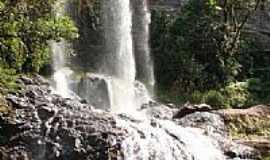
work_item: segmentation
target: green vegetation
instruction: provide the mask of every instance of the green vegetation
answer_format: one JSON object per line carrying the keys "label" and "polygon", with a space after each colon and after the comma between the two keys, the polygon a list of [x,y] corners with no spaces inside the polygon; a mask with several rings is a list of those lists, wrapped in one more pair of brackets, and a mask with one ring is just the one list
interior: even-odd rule
{"label": "green vegetation", "polygon": [[258,149],[258,151],[263,155],[262,160],[268,160],[270,155],[269,145],[268,141],[270,136],[270,124],[269,117],[260,115],[262,116],[243,114],[237,114],[235,115],[227,115],[225,119],[226,124],[229,130],[230,135],[233,139],[237,140],[241,140],[248,143],[252,146]]}
{"label": "green vegetation", "polygon": [[225,102],[223,95],[219,92],[214,90],[210,90],[210,91],[206,93],[207,94],[203,97],[203,101],[207,104],[211,105],[212,107],[216,108],[221,107],[226,105],[224,104]]}
{"label": "green vegetation", "polygon": [[243,116],[241,117],[232,117],[230,118],[226,117],[229,119],[230,123],[228,124],[230,132],[232,137],[236,139],[242,138],[247,139],[251,139],[259,137],[257,136],[265,137],[269,137],[270,135],[270,125],[269,118],[255,117]]}
{"label": "green vegetation", "polygon": [[229,107],[240,108],[259,103],[269,103],[270,83],[270,64],[268,63],[270,59],[270,54],[265,54],[265,46],[264,42],[258,40],[257,34],[249,32],[247,25],[249,21],[255,14],[260,9],[265,7],[266,3],[260,0],[247,0],[249,1],[233,0],[222,1],[216,0],[190,0],[182,10],[175,14],[157,9],[152,11],[151,40],[152,50],[154,58],[158,86],[158,93],[161,98],[170,96],[162,95],[167,93],[162,90],[170,90],[171,101],[176,102],[180,102],[177,100],[185,100],[179,103],[185,103],[186,100],[195,103],[210,103],[216,107]]}
{"label": "green vegetation", "polygon": [[77,37],[77,30],[72,21],[67,17],[55,17],[53,5],[54,6],[57,0],[40,1],[42,0],[27,1],[0,0],[0,78],[0,87],[14,88],[14,80],[17,74],[38,72],[44,68],[45,64],[50,63],[50,53],[49,44],[51,40],[59,41],[62,39],[70,40]]}
{"label": "green vegetation", "polygon": [[70,6],[71,4],[71,16],[75,22],[76,26],[78,29],[80,37],[73,42],[73,48],[77,54],[71,58],[73,64],[81,64],[79,65],[74,65],[70,67],[74,69],[79,70],[86,72],[89,72],[99,70],[101,56],[103,55],[104,37],[104,27],[102,24],[102,13],[101,9],[102,5],[101,6],[102,1],[98,0],[72,0]]}
{"label": "green vegetation", "polygon": [[13,69],[4,69],[0,67],[0,95],[1,93],[3,94],[7,92],[8,91],[13,91],[17,89],[18,87],[15,82],[15,81],[17,77],[16,71]]}
{"label": "green vegetation", "polygon": [[0,114],[3,113],[8,113],[10,109],[9,108],[6,101],[2,96],[0,93]]}
{"label": "green vegetation", "polygon": [[270,160],[270,155],[268,156],[263,158],[263,160]]}
{"label": "green vegetation", "polygon": [[230,107],[237,108],[246,108],[264,101],[265,99],[260,99],[258,95],[261,91],[262,86],[260,85],[261,83],[256,79],[249,79],[248,81],[242,82],[230,83],[226,86],[225,87],[218,90],[212,90],[204,92],[194,91],[188,99],[190,102],[195,104],[206,103],[216,108],[226,108]]}

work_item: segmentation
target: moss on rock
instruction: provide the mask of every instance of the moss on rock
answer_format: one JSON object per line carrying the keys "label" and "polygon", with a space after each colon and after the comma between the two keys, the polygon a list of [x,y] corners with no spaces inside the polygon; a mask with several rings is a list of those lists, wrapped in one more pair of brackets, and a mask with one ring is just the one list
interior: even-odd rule
{"label": "moss on rock", "polygon": [[261,160],[270,160],[270,110],[270,106],[266,106],[260,105],[258,106],[252,107],[248,109],[233,109],[223,110],[221,111],[224,116],[225,122],[227,126],[232,139],[238,141],[236,142],[241,143],[252,147],[257,149],[261,154],[261,155],[266,157]]}
{"label": "moss on rock", "polygon": [[270,137],[270,119],[265,117],[253,117],[246,115],[242,115],[244,116],[234,117],[227,117],[229,118],[226,120],[230,119],[228,122],[228,126],[232,137],[238,139],[236,138],[241,138],[250,139],[255,138],[259,136],[268,137]]}
{"label": "moss on rock", "polygon": [[6,101],[0,93],[0,113],[5,114],[7,114],[10,110],[10,109]]}

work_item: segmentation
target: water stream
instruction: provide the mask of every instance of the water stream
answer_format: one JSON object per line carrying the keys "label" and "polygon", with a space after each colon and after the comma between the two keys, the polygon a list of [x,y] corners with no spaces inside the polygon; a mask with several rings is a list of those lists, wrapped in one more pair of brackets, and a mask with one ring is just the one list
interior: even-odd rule
{"label": "water stream", "polygon": [[107,54],[101,67],[103,71],[103,73],[113,77],[111,81],[111,91],[112,95],[111,110],[115,112],[125,112],[130,111],[136,108],[135,101],[135,92],[134,88],[136,72],[134,54],[133,50],[132,31],[132,13],[130,7],[130,0],[107,0],[104,1],[102,10],[104,11],[104,15],[103,15],[105,27],[105,38],[106,48]]}
{"label": "water stream", "polygon": [[146,120],[134,122],[127,120],[118,120],[118,125],[124,128],[129,131],[130,135],[124,142],[122,145],[125,160],[224,160],[225,158],[222,153],[218,148],[215,141],[208,137],[203,135],[202,130],[193,128],[185,128],[175,124],[174,122],[167,120],[151,120]]}
{"label": "water stream", "polygon": [[[54,86],[56,92],[64,97],[71,97],[69,86],[69,77],[72,73],[72,72],[66,65],[66,53],[68,49],[68,43],[63,40],[59,41],[61,42],[51,42],[51,48],[53,56],[53,67],[55,72],[53,76],[53,80]],[[67,4],[66,0],[58,0],[55,6],[55,11],[56,17],[60,17],[65,15],[66,11],[66,4]]]}

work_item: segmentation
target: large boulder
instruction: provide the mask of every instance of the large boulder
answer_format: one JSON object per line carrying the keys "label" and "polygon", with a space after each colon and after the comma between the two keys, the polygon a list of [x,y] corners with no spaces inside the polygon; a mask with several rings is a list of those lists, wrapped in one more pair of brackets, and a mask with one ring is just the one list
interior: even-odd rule
{"label": "large boulder", "polygon": [[[73,82],[78,84],[73,85],[73,89],[79,96],[87,101],[87,103],[95,107],[95,108],[109,111],[112,107],[114,99],[114,96],[122,96],[120,95],[115,95],[118,93],[113,93],[114,87],[121,91],[122,93],[128,92],[128,88],[125,88],[124,84],[125,83],[120,80],[114,77],[104,76],[106,75],[87,73],[87,74],[81,77],[79,81],[80,82]],[[135,81],[134,86],[130,86],[134,88],[136,105],[140,107],[141,106],[150,102],[152,100],[151,99],[147,90],[147,89],[144,84],[138,81]]]}
{"label": "large boulder", "polygon": [[92,74],[89,73],[84,76],[83,75],[78,85],[76,86],[78,86],[77,90],[75,90],[80,97],[85,99],[87,102],[93,106],[98,107],[98,109],[107,110],[109,110],[111,105],[110,94],[110,83],[111,79],[110,77],[102,76],[104,75]]}

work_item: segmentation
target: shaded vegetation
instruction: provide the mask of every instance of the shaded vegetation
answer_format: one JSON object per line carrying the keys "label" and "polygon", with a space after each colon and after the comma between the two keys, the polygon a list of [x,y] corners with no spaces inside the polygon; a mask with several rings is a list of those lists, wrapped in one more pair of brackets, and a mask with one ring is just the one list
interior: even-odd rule
{"label": "shaded vegetation", "polygon": [[104,51],[104,26],[102,26],[102,14],[101,10],[103,5],[101,5],[102,1],[98,0],[72,0],[69,5],[70,15],[74,21],[76,26],[78,29],[80,37],[73,42],[73,48],[76,53],[71,59],[73,65],[72,68],[78,71],[85,71],[83,72],[99,70],[98,69],[100,62],[101,57]]}
{"label": "shaded vegetation", "polygon": [[[172,97],[171,101],[184,103],[186,100],[196,103],[201,103],[206,102],[218,107],[236,107],[234,108],[246,107],[258,103],[268,103],[269,99],[270,87],[268,83],[270,79],[269,72],[270,64],[265,62],[270,59],[270,54],[264,54],[265,47],[261,42],[257,41],[258,37],[255,33],[249,33],[247,28],[249,21],[259,9],[265,7],[265,1],[258,0],[240,1],[236,1],[228,0],[224,1],[214,0],[190,0],[180,12],[172,14],[166,11],[152,9],[151,43],[155,64],[155,72],[158,84],[158,92],[161,99],[168,97]],[[168,91],[172,96],[164,96]]]}
{"label": "shaded vegetation", "polygon": [[53,6],[54,6],[57,0],[40,1],[42,0],[32,1],[23,1],[1,0],[0,3],[0,75],[1,87],[13,88],[13,80],[15,75],[21,73],[26,73],[39,72],[45,65],[50,63],[50,50],[49,45],[52,40],[57,41],[64,39],[70,40],[77,37],[77,30],[72,21],[67,17],[58,17],[55,15]]}

